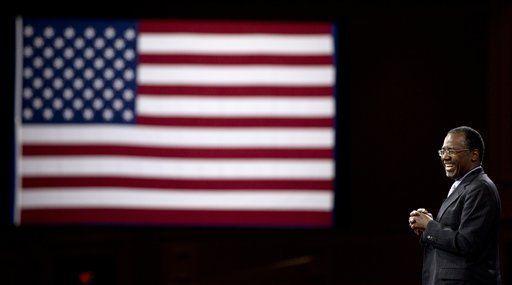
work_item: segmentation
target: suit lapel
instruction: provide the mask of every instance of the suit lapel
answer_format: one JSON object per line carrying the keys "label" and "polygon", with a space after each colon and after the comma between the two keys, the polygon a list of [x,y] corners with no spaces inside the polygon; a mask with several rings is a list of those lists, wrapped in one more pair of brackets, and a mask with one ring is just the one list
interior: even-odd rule
{"label": "suit lapel", "polygon": [[459,198],[459,197],[464,191],[465,187],[473,181],[479,174],[483,173],[483,169],[479,168],[481,169],[476,170],[471,173],[466,177],[464,179],[456,188],[448,198],[444,200],[444,201],[437,215],[436,220],[439,221],[445,212],[448,207],[455,201]]}

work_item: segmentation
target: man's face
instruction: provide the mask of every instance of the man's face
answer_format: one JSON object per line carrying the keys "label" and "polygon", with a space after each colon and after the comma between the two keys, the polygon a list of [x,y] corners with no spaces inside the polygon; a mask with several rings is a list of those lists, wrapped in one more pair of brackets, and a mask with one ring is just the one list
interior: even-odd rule
{"label": "man's face", "polygon": [[471,150],[462,150],[467,148],[465,141],[465,135],[462,133],[450,133],[445,137],[442,149],[445,150],[453,150],[457,151],[453,154],[449,156],[446,152],[442,157],[441,155],[441,160],[445,170],[446,176],[450,178],[457,179],[461,178],[463,176],[473,168],[473,162],[471,161],[472,155]]}

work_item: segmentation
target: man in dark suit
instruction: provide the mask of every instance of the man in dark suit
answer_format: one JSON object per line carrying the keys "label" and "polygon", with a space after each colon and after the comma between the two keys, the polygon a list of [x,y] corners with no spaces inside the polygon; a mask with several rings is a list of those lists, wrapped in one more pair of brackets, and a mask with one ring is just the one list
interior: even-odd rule
{"label": "man in dark suit", "polygon": [[410,212],[409,223],[410,227],[420,236],[424,250],[422,280],[423,285],[454,284],[501,284],[498,249],[498,234],[501,208],[499,195],[495,185],[484,172],[481,165],[484,152],[484,143],[479,133],[470,127],[459,127],[449,131],[439,154],[447,177],[455,180],[435,219],[425,208]]}

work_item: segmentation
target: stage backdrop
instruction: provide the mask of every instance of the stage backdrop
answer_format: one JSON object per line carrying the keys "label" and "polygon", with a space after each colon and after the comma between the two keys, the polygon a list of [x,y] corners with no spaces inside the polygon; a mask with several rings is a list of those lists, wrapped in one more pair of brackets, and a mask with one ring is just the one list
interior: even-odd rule
{"label": "stage backdrop", "polygon": [[16,111],[17,173],[15,222],[19,224],[69,224],[82,223],[183,225],[187,226],[328,227],[332,224],[334,199],[335,95],[336,77],[334,27],[328,23],[283,23],[269,22],[48,20],[19,18],[17,22],[17,60]]}

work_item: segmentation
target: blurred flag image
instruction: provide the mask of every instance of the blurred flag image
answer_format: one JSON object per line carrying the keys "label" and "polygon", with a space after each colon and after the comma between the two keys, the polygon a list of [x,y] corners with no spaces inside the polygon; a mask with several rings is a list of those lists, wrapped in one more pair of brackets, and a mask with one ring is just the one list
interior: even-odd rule
{"label": "blurred flag image", "polygon": [[336,105],[335,100],[336,81],[334,27],[331,23],[143,20],[137,21],[17,19],[16,143],[17,149],[16,224],[105,224],[251,227],[296,227],[323,228],[332,226],[334,198],[335,164],[334,158]]}

